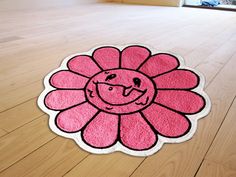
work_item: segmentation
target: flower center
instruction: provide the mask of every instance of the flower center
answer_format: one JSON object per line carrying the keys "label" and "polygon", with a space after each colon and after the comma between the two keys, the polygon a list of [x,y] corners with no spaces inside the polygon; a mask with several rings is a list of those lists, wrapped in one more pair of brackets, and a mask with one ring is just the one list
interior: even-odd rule
{"label": "flower center", "polygon": [[89,81],[86,86],[86,97],[89,102],[93,105],[100,110],[114,114],[127,114],[136,112],[145,108],[150,105],[154,98],[156,94],[156,87],[153,81],[149,77],[138,71],[127,69],[112,69],[110,70],[102,71],[93,76]]}

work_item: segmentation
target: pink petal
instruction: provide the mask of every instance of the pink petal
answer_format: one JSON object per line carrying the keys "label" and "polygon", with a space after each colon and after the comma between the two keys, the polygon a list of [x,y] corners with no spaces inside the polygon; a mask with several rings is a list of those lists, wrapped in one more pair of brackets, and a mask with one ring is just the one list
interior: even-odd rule
{"label": "pink petal", "polygon": [[140,71],[150,76],[151,77],[158,76],[156,75],[162,74],[166,72],[170,71],[178,67],[179,66],[179,62],[178,62],[177,58],[169,54],[158,54],[151,57],[143,64],[139,70]]}
{"label": "pink petal", "polygon": [[124,68],[137,69],[140,65],[142,63],[150,56],[150,52],[147,48],[140,46],[130,46],[126,48],[122,51],[121,60],[121,67]]}
{"label": "pink petal", "polygon": [[191,89],[197,86],[199,81],[199,79],[197,75],[193,72],[188,70],[174,70],[174,71],[164,74],[153,79],[157,86],[157,88],[180,89]]}
{"label": "pink petal", "polygon": [[85,96],[84,91],[80,90],[56,90],[47,94],[47,95],[45,98],[45,104],[49,109],[58,110],[66,109],[67,108],[73,106],[77,104],[79,104],[85,101]]}
{"label": "pink petal", "polygon": [[121,115],[120,132],[120,137],[123,144],[131,149],[142,150],[151,148],[156,143],[157,139],[157,137],[145,120],[143,118],[140,113],[135,113],[133,114],[125,115]]}
{"label": "pink petal", "polygon": [[189,91],[177,90],[158,90],[157,97],[156,95],[155,102],[158,103],[159,103],[165,106],[180,112],[188,114],[196,113],[198,112],[204,107],[205,103],[204,99],[199,95],[194,92]]}
{"label": "pink petal", "polygon": [[74,132],[78,131],[96,114],[98,110],[92,106],[92,105],[87,102],[86,102],[82,104],[64,111],[59,113],[57,116],[56,121],[57,126],[62,130],[68,132]]}
{"label": "pink petal", "polygon": [[156,104],[153,104],[146,109],[142,111],[144,115],[147,119],[158,132],[160,134],[164,136],[171,137],[177,137],[182,136],[186,133],[187,133],[190,127],[190,123],[188,119],[182,115],[172,111],[168,109],[163,107]]}
{"label": "pink petal", "polygon": [[89,144],[95,147],[106,147],[111,145],[115,143],[117,139],[118,131],[118,116],[102,112],[100,112],[86,127],[82,135],[84,140]]}
{"label": "pink petal", "polygon": [[119,68],[120,52],[119,50],[113,47],[103,47],[95,50],[93,54],[93,57],[102,68],[105,69]]}
{"label": "pink petal", "polygon": [[71,59],[68,63],[68,68],[73,71],[80,74],[85,76],[90,77],[97,73],[101,70],[97,64],[92,60],[90,56],[80,55],[82,56],[77,56]]}
{"label": "pink petal", "polygon": [[88,80],[88,78],[86,78],[77,74],[73,73],[69,71],[59,71],[51,76],[50,80],[50,84],[55,87],[58,88],[67,88],[72,89],[70,88],[80,89],[84,88]]}

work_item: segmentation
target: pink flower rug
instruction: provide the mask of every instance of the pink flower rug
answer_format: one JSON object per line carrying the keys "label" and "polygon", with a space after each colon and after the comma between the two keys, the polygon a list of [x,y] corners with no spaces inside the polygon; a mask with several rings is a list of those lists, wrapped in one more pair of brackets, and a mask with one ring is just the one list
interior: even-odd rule
{"label": "pink flower rug", "polygon": [[156,51],[144,46],[132,45],[123,47],[104,46],[93,49],[89,52],[77,54],[68,57],[62,62],[61,66],[46,76],[44,81],[45,89],[41,94],[38,100],[39,107],[50,116],[49,123],[51,129],[59,135],[69,138],[74,139],[79,146],[87,151],[100,154],[109,153],[116,151],[121,151],[128,154],[138,156],[148,156],[158,151],[164,143],[179,143],[187,140],[191,138],[196,130],[198,119],[207,115],[210,110],[210,101],[207,95],[203,90],[204,84],[204,76],[195,70],[185,66],[182,58],[173,54]]}

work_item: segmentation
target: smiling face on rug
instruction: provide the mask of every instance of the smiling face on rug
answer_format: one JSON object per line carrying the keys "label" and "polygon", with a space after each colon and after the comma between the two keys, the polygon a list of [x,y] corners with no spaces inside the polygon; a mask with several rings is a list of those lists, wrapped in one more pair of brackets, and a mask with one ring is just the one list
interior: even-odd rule
{"label": "smiling face on rug", "polygon": [[[117,48],[108,46],[95,49],[91,55],[77,55],[64,61],[61,67],[49,75],[45,80],[45,90],[41,95],[39,99],[39,104],[42,109],[50,115],[50,126],[57,134],[74,139],[82,148],[90,152],[97,153],[109,153],[115,151],[121,151],[133,155],[144,156],[152,154],[162,147],[163,142],[175,142],[187,140],[192,136],[196,126],[196,120],[209,112],[210,105],[208,97],[202,90],[203,84],[200,76],[193,71],[184,67],[176,56],[166,53],[152,54],[148,48],[141,46],[129,46],[121,50]],[[189,115],[194,115],[191,120]]]}
{"label": "smiling face on rug", "polygon": [[86,87],[86,96],[90,103],[96,107],[106,112],[117,114],[123,114],[132,113],[137,111],[143,109],[149,105],[153,99],[156,92],[155,83],[152,82],[148,77],[141,73],[136,71],[125,69],[114,69],[110,70],[103,71],[97,74],[93,77],[91,79]]}

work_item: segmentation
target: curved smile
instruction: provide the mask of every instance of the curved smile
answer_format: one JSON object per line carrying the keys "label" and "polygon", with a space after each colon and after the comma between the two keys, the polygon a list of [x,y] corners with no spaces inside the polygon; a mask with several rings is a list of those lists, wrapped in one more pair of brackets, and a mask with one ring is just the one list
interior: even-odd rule
{"label": "curved smile", "polygon": [[118,106],[127,105],[138,100],[140,98],[146,93],[147,89],[143,90],[138,89],[131,86],[125,86],[117,84],[113,84],[102,82],[94,82],[94,83],[96,86],[96,91],[98,95],[99,98],[104,102],[112,106]]}

